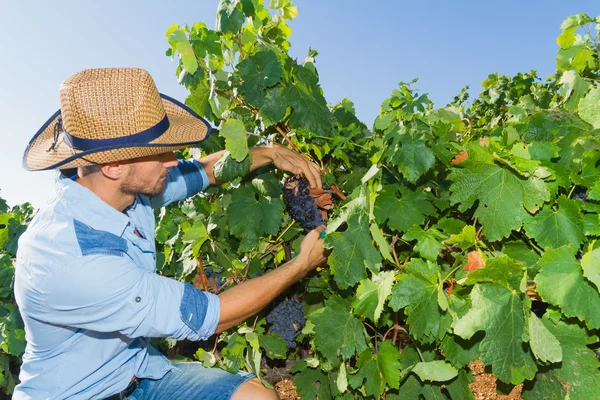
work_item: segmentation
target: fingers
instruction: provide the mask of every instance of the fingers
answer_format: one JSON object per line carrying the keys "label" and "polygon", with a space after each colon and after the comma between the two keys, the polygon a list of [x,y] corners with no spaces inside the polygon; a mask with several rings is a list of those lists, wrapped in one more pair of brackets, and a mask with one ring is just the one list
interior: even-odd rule
{"label": "fingers", "polygon": [[281,169],[296,174],[304,174],[309,182],[311,187],[316,188],[322,188],[321,172],[319,166],[313,162],[309,161],[307,158],[288,149],[282,147],[278,147],[278,160],[274,160],[276,166]]}

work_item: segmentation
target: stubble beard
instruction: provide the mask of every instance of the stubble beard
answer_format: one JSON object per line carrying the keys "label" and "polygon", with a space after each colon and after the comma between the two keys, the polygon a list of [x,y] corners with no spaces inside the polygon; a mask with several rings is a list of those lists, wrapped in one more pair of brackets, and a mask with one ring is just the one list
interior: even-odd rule
{"label": "stubble beard", "polygon": [[121,185],[120,190],[123,194],[130,195],[136,195],[141,194],[150,197],[160,196],[164,193],[166,181],[162,179],[163,175],[159,181],[153,186],[149,183],[144,182],[137,177],[135,173],[135,169],[131,169]]}

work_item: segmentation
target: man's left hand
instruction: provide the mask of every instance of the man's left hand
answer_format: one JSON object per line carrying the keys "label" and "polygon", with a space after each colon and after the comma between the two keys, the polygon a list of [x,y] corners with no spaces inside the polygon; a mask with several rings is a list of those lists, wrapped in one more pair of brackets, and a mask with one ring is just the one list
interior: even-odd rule
{"label": "man's left hand", "polygon": [[308,180],[312,188],[322,188],[321,174],[319,166],[306,158],[306,157],[279,145],[271,145],[272,152],[271,155],[273,164],[279,169],[295,174],[304,174]]}

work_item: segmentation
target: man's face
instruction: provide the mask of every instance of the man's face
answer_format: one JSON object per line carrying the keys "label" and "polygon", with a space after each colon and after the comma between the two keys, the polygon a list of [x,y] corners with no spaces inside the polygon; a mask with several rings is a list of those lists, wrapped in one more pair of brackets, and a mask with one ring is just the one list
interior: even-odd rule
{"label": "man's face", "polygon": [[167,172],[169,167],[178,165],[173,152],[158,154],[134,159],[129,162],[129,169],[120,187],[121,192],[125,194],[140,194],[152,197],[161,195],[164,191]]}

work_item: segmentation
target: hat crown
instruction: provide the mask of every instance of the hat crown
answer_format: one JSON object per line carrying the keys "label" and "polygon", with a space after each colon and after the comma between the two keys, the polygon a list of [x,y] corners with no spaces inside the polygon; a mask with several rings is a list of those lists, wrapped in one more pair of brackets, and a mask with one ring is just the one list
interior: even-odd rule
{"label": "hat crown", "polygon": [[84,139],[104,139],[117,138],[132,135],[146,130],[156,125],[165,118],[166,114],[160,95],[150,74],[146,70],[135,68],[105,68],[103,69],[90,69],[79,72],[65,80],[60,87],[60,94],[61,110],[63,127],[71,136]]}

